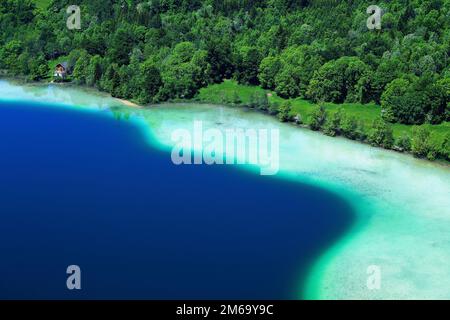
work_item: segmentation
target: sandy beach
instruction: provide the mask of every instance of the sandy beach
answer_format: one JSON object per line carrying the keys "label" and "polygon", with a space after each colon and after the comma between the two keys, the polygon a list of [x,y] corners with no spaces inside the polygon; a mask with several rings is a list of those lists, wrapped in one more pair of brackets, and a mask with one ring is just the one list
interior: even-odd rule
{"label": "sandy beach", "polygon": [[139,105],[128,100],[117,98],[116,99],[125,105],[129,107],[137,108],[141,108],[143,107]]}

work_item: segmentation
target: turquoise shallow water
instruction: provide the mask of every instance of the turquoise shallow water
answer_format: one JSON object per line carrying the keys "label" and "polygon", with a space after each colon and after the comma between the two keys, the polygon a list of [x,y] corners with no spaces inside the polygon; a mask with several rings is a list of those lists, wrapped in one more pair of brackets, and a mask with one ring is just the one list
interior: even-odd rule
{"label": "turquoise shallow water", "polygon": [[[148,116],[148,122],[155,128],[153,132],[162,143],[170,144],[168,133],[175,127],[188,126],[192,119],[201,119],[213,126],[219,121],[223,127],[238,126],[248,128],[272,127],[280,129],[280,178],[310,183],[335,193],[348,202],[356,213],[356,222],[353,228],[347,233],[318,260],[310,275],[306,291],[299,288],[299,296],[314,299],[432,299],[450,299],[450,172],[448,167],[416,159],[409,156],[375,148],[343,139],[330,138],[316,133],[281,124],[271,118],[253,112],[198,106],[180,105],[171,109],[159,108],[148,111],[152,115],[161,114],[167,120],[156,123],[152,120],[160,116]],[[381,270],[381,285],[379,290],[369,290],[367,286],[368,270],[373,265]]]}
{"label": "turquoise shallow water", "polygon": [[[450,299],[450,171],[447,167],[415,159],[409,156],[374,148],[342,139],[334,139],[279,123],[272,118],[253,112],[214,106],[178,105],[161,106],[143,110],[132,110],[113,99],[73,88],[32,86],[22,87],[0,82],[0,92],[5,96],[89,106],[94,110],[112,107],[117,117],[129,117],[135,120],[148,136],[150,144],[159,146],[162,151],[169,150],[172,144],[170,137],[173,130],[180,128],[192,130],[193,120],[202,120],[205,127],[236,128],[276,128],[280,130],[280,172],[275,179],[287,180],[321,188],[345,200],[355,213],[356,220],[354,226],[324,251],[309,270],[305,288],[303,276],[298,276],[297,296],[315,299],[402,299],[423,298]],[[367,286],[367,268],[375,265],[381,270],[381,284],[379,290],[370,290]]]}

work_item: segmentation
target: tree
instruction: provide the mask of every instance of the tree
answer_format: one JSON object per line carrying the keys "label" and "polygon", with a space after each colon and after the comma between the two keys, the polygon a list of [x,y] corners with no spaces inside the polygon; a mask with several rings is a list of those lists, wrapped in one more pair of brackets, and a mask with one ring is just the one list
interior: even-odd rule
{"label": "tree", "polygon": [[109,64],[106,70],[106,71],[102,76],[100,83],[100,88],[110,93],[114,96],[114,94],[119,86],[120,86],[120,78],[118,72],[118,65],[113,63],[114,64]]}
{"label": "tree", "polygon": [[256,92],[252,92],[250,95],[247,105],[247,107],[253,109],[258,107],[258,97]]}
{"label": "tree", "polygon": [[0,68],[4,68],[9,69],[14,72],[20,71],[18,60],[19,55],[23,52],[23,45],[21,41],[15,40],[11,40],[13,41],[8,42],[4,47],[0,48]]}
{"label": "tree", "polygon": [[326,121],[327,117],[327,112],[324,106],[322,105],[321,105],[315,109],[310,116],[310,121],[309,125],[312,130],[316,131],[321,130]]}
{"label": "tree", "polygon": [[95,86],[98,84],[102,77],[103,71],[103,62],[102,58],[98,55],[94,55],[90,60],[88,67],[87,66],[86,84],[90,86]]}
{"label": "tree", "polygon": [[363,131],[362,127],[355,116],[348,116],[344,113],[342,116],[340,130],[342,135],[347,138],[354,140],[364,140],[365,138],[364,129]]}
{"label": "tree", "polygon": [[112,60],[119,65],[124,65],[129,63],[130,59],[130,55],[133,49],[135,41],[134,40],[134,35],[129,26],[124,25],[117,30],[112,37],[112,39],[108,53]]}
{"label": "tree", "polygon": [[258,69],[261,61],[258,50],[256,48],[248,46],[243,46],[238,49],[236,60],[236,77],[239,83],[244,84],[250,84],[255,85],[259,83],[258,76]]}
{"label": "tree", "polygon": [[217,38],[208,37],[205,45],[205,49],[208,53],[207,56],[207,60],[211,67],[211,75],[213,82],[218,83],[225,79],[229,79],[232,75],[234,71],[234,65],[232,59],[232,53],[229,41],[223,38]]}
{"label": "tree", "polygon": [[437,86],[439,86],[444,94],[445,94],[446,105],[445,110],[443,114],[444,121],[450,121],[450,74],[448,74],[437,82]]}
{"label": "tree", "polygon": [[406,152],[411,150],[411,137],[408,135],[404,134],[397,138],[395,142],[395,146],[399,151]]}
{"label": "tree", "polygon": [[270,56],[263,59],[259,67],[259,72],[258,76],[261,86],[266,89],[275,90],[275,79],[278,73],[282,66],[281,60],[277,57]]}
{"label": "tree", "polygon": [[341,131],[341,123],[343,119],[344,115],[344,112],[342,108],[335,112],[331,114],[331,116],[327,118],[325,123],[323,127],[323,132],[327,135],[331,136],[335,136],[340,135]]}
{"label": "tree", "polygon": [[431,141],[431,132],[428,126],[414,126],[412,130],[412,137],[411,150],[414,156],[421,158],[427,158],[431,159],[435,158],[435,151],[432,146]]}
{"label": "tree", "polygon": [[257,108],[262,111],[266,111],[268,110],[270,105],[268,97],[266,93],[267,92],[262,91],[260,92],[258,92],[256,97],[257,99]]}
{"label": "tree", "polygon": [[[67,60],[75,82],[97,87],[119,97],[128,97],[144,103],[177,99],[194,98],[201,88],[233,77],[243,84],[260,85],[264,89],[273,90],[284,99],[303,98],[314,102],[353,103],[374,102],[381,105],[380,111],[383,121],[406,124],[437,124],[450,120],[450,32],[448,20],[449,1],[392,0],[383,2],[383,29],[379,31],[367,31],[365,5],[363,0],[336,3],[332,11],[309,0],[199,1],[79,0],[83,15],[83,29],[75,31],[65,28],[67,0],[54,0],[47,8],[37,7],[34,0],[1,0],[0,5],[0,70],[11,75],[25,76],[33,80],[42,80],[50,74],[48,67]],[[352,139],[364,140],[368,136],[361,118],[352,115],[330,113],[328,117],[325,108],[317,108],[309,118],[307,113],[302,113],[311,127],[331,135],[342,135]],[[289,113],[277,103],[271,103],[263,90],[252,90],[249,105],[284,119]],[[431,139],[433,152],[424,156],[445,158],[446,144],[442,144],[443,135]],[[241,104],[240,89],[230,94],[222,93],[226,103]],[[372,141],[385,144],[384,140],[374,139],[386,130],[380,125],[370,129]],[[407,149],[408,137],[400,137],[394,142],[397,149]]]}
{"label": "tree", "polygon": [[49,71],[48,65],[47,62],[43,56],[41,55],[34,59],[31,59],[30,64],[30,73],[29,78],[34,81],[41,80],[48,77]]}
{"label": "tree", "polygon": [[409,87],[410,83],[407,79],[399,78],[391,82],[387,87],[381,99],[382,112],[382,116],[385,121],[392,122],[397,122],[399,119],[399,109],[403,109],[405,103],[404,98]]}
{"label": "tree", "polygon": [[288,67],[283,68],[281,72],[277,74],[275,79],[276,87],[276,92],[279,96],[284,98],[297,97],[300,95],[300,89],[299,84],[300,80],[298,71],[290,66],[286,66]]}
{"label": "tree", "polygon": [[391,149],[394,143],[393,131],[391,126],[381,119],[376,119],[373,123],[368,138],[369,142],[374,146],[382,147],[387,149]]}
{"label": "tree", "polygon": [[445,160],[450,161],[450,133],[447,133],[442,141],[442,142],[438,151],[439,157]]}
{"label": "tree", "polygon": [[139,71],[139,75],[137,81],[137,86],[139,91],[137,95],[137,100],[143,104],[155,101],[158,93],[160,89],[163,84],[161,76],[159,70],[152,61],[147,61],[140,65]]}
{"label": "tree", "polygon": [[287,122],[291,120],[292,118],[291,113],[292,109],[292,105],[290,101],[285,101],[280,105],[278,115],[277,113],[278,119],[282,122]]}
{"label": "tree", "polygon": [[197,50],[192,57],[191,62],[194,68],[193,75],[193,79],[197,87],[197,89],[203,87],[207,86],[209,84],[213,83],[213,80],[211,76],[211,66],[208,61],[207,58],[208,53],[204,50]]}
{"label": "tree", "polygon": [[90,55],[86,52],[84,51],[78,59],[75,64],[72,75],[75,80],[78,84],[86,84],[86,80],[88,77],[88,70],[89,62],[91,59]]}
{"label": "tree", "polygon": [[405,65],[399,57],[394,57],[387,55],[382,58],[380,63],[376,71],[367,75],[365,79],[367,79],[366,88],[361,81],[360,85],[362,92],[362,102],[368,102],[373,101],[379,104],[381,103],[381,97],[387,85],[394,80],[402,75],[402,72],[406,70]]}
{"label": "tree", "polygon": [[441,86],[434,82],[432,78],[428,77],[419,78],[414,76],[396,79],[389,84],[382,96],[381,101],[383,119],[390,122],[398,122],[406,124],[422,124],[427,121],[434,124],[442,122],[445,117],[445,111],[447,103],[446,98],[445,89]]}
{"label": "tree", "polygon": [[315,73],[313,78],[310,83],[307,94],[314,102],[322,101],[338,103],[341,103],[345,101],[352,102],[362,101],[362,98],[358,89],[358,83],[362,77],[366,76],[369,71],[368,66],[358,58],[354,57],[342,57],[340,59],[326,63]]}
{"label": "tree", "polygon": [[309,82],[313,75],[320,67],[322,63],[322,59],[316,47],[304,45],[299,46],[294,46],[286,48],[282,53],[280,57],[280,60],[282,68],[275,74],[275,90],[277,94],[284,98],[305,97]]}

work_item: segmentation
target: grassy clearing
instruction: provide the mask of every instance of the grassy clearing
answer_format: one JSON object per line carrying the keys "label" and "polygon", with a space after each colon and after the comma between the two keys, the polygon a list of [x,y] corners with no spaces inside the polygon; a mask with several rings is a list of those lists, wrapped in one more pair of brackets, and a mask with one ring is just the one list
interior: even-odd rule
{"label": "grassy clearing", "polygon": [[243,103],[248,103],[252,94],[256,92],[265,92],[262,88],[254,86],[239,85],[236,81],[226,80],[219,84],[215,84],[201,89],[199,95],[198,93],[197,99],[200,101],[218,104],[225,103],[232,101],[235,93],[238,94]]}
{"label": "grassy clearing", "polygon": [[43,9],[47,8],[49,5],[51,1],[52,0],[34,0],[34,2],[38,8]]}
{"label": "grassy clearing", "polygon": [[[265,92],[261,87],[240,85],[236,82],[231,80],[227,80],[222,83],[209,86],[200,90],[200,92],[196,98],[198,101],[221,104],[226,103],[232,103],[236,94],[244,104],[249,102],[252,95],[256,92]],[[380,117],[381,109],[379,105],[373,104],[355,104],[351,103],[339,104],[326,103],[325,106],[330,113],[335,112],[342,107],[347,115],[355,117],[361,121],[367,129],[370,127],[375,119]],[[291,99],[292,107],[292,114],[295,115],[299,114],[307,125],[309,122],[310,114],[319,106],[303,99],[298,98],[296,99]],[[430,125],[426,124],[423,126],[428,126],[432,131],[432,140],[436,143],[441,142],[446,134],[450,133],[450,122],[446,122],[439,125]],[[404,135],[412,136],[412,125],[392,124],[394,135],[397,138]],[[269,100],[271,103],[276,102],[280,103],[286,100],[277,96],[275,92],[266,91],[269,95]]]}

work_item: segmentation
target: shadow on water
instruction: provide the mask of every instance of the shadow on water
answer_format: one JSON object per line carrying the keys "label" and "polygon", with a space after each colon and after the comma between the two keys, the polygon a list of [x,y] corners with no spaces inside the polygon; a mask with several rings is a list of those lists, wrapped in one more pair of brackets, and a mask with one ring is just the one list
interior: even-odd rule
{"label": "shadow on water", "polygon": [[[138,128],[125,121],[119,121],[93,113],[41,107],[36,108],[30,103],[0,103],[0,249],[0,298],[61,299],[82,298],[93,299],[289,299],[298,297],[299,276],[303,282],[312,262],[351,226],[353,218],[352,210],[342,199],[324,190],[298,183],[265,177],[223,166],[173,166],[169,154],[149,147]],[[73,264],[80,265],[82,272],[82,291],[66,290],[66,267]]]}

